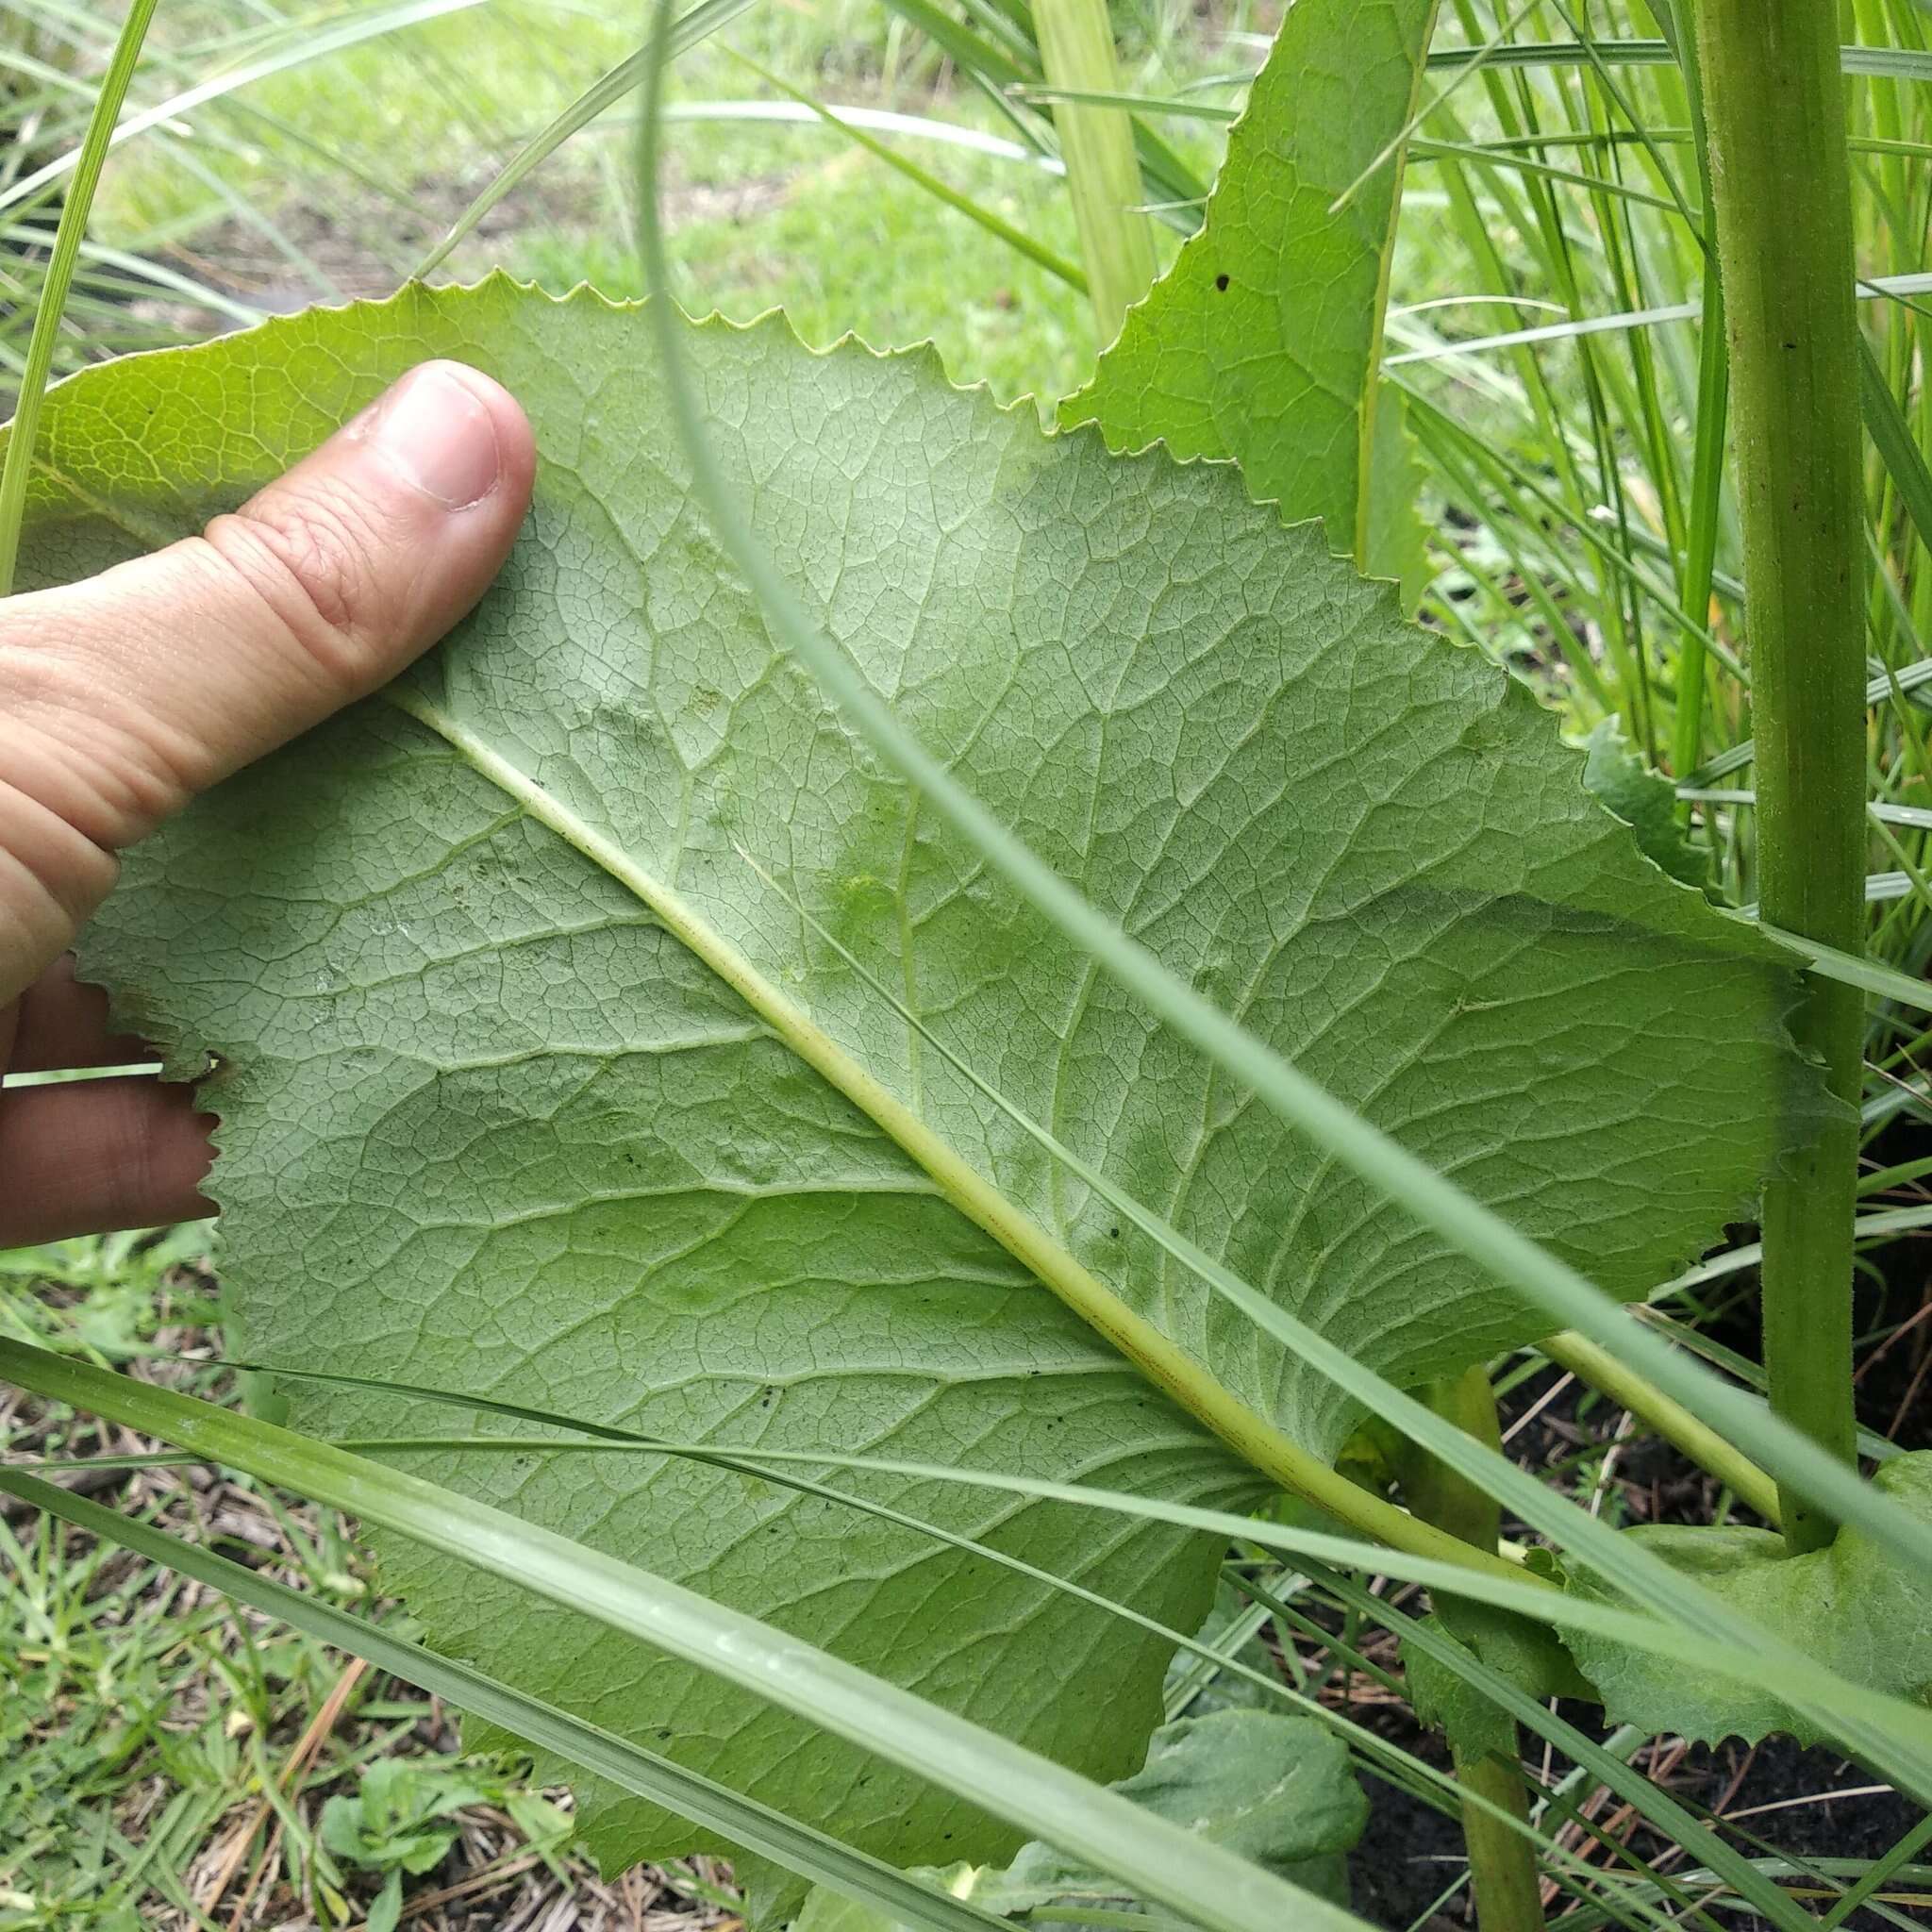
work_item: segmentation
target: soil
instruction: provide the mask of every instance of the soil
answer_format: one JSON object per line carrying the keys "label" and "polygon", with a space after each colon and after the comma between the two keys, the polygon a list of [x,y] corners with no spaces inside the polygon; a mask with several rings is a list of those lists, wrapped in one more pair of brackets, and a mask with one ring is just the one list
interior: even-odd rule
{"label": "soil", "polygon": [[[1824,1749],[1801,1750],[1786,1740],[1772,1740],[1752,1751],[1735,1743],[1714,1751],[1692,1749],[1669,1770],[1670,1746],[1657,1758],[1654,1775],[1692,1810],[1716,1809],[1734,1822],[1733,1838],[1759,1856],[1821,1857],[1874,1859],[1885,1854],[1924,1814],[1890,1790],[1861,1796],[1876,1781],[1861,1768]],[[1371,1823],[1350,1862],[1354,1908],[1372,1923],[1403,1932],[1429,1910],[1462,1866],[1461,1834],[1457,1823],[1380,1780],[1365,1780],[1372,1806]],[[1661,1872],[1685,1869],[1685,1860],[1667,1858],[1668,1845],[1644,1826],[1613,1828],[1638,1857]],[[1469,1924],[1466,1893],[1436,1917],[1438,1928]],[[1863,1909],[1848,1922],[1855,1932],[1880,1932],[1886,1921]],[[1894,1903],[1888,1908],[1912,1923],[1932,1925],[1932,1912]],[[1566,1718],[1584,1725],[1591,1715],[1584,1707],[1564,1707]],[[1601,1807],[1596,1821],[1607,1825],[1616,1807]],[[1746,1818],[1759,1807],[1782,1804],[1785,1808]],[[1746,1833],[1755,1833],[1762,1843],[1750,1847]]]}
{"label": "soil", "polygon": [[[1773,1739],[1753,1749],[1734,1741],[1714,1750],[1661,1740],[1640,1756],[1640,1766],[1696,1812],[1721,1814],[1733,1840],[1757,1855],[1876,1859],[1925,1815],[1860,1766],[1825,1748],[1803,1750],[1788,1739]],[[1932,1319],[1926,1318],[1929,1235],[1895,1240],[1869,1258],[1857,1290],[1857,1405],[1860,1423],[1907,1450],[1932,1448]],[[1351,1862],[1355,1909],[1374,1923],[1404,1932],[1428,1912],[1462,1866],[1462,1840],[1457,1822],[1376,1779],[1364,1779],[1372,1808],[1370,1824]],[[1618,1412],[1573,1385],[1557,1389],[1554,1372],[1522,1384],[1502,1406],[1509,1449],[1525,1467],[1546,1474],[1580,1455],[1596,1456],[1615,1439]],[[1626,1521],[1709,1521],[1717,1497],[1710,1480],[1663,1442],[1635,1437],[1618,1449],[1611,1474]],[[1753,1360],[1760,1356],[1755,1277],[1740,1274],[1701,1330]],[[1893,1166],[1932,1153],[1932,1128],[1902,1121],[1868,1151],[1872,1167]],[[1352,1712],[1431,1763],[1446,1762],[1436,1739],[1418,1735],[1401,1705]],[[1614,1828],[1640,1859],[1683,1869],[1664,1840],[1634,1820]],[[1566,1704],[1565,1718],[1593,1736],[1604,1736],[1600,1710]],[[1924,1203],[1926,1193],[1916,1188],[1860,1204],[1866,1210]],[[1898,1903],[1894,1892],[1890,1923],[1932,1924],[1932,1909]],[[1438,1927],[1472,1924],[1466,1893],[1437,1916]],[[1855,1932],[1875,1932],[1888,1922],[1864,1909],[1849,1922]],[[1617,1807],[1607,1803],[1595,1815],[1607,1827]],[[1737,1228],[1732,1241],[1753,1241],[1756,1229]]]}

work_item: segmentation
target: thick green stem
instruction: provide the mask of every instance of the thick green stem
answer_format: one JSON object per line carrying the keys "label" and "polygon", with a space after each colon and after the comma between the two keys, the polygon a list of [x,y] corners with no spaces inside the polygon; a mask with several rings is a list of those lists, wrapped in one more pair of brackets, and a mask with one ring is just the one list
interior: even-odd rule
{"label": "thick green stem", "polygon": [[[1141,299],[1155,277],[1156,264],[1150,219],[1139,209],[1143,194],[1130,116],[1118,108],[1067,103],[1054,108],[1081,244],[1082,258],[1103,348],[1117,336],[1128,308]],[[1036,0],[1034,18],[1043,70],[1051,87],[1080,92],[1118,95],[1122,89],[1106,0]]]}
{"label": "thick green stem", "polygon": [[[1756,731],[1759,895],[1765,921],[1851,954],[1862,951],[1864,929],[1863,495],[1849,172],[1836,7],[1828,0],[1700,0],[1698,40],[1729,349]],[[1773,1410],[1848,1463],[1854,1458],[1850,1290],[1863,1004],[1855,990],[1813,977],[1793,1024],[1801,1047],[1819,1058],[1845,1110],[1767,1185],[1763,1210],[1765,1358]],[[1830,1541],[1831,1518],[1784,1487],[1786,1541],[1795,1553]]]}
{"label": "thick green stem", "polygon": [[[1461,1816],[1479,1932],[1534,1932],[1544,1924],[1540,1877],[1532,1843],[1484,1806],[1464,1804]],[[1527,1789],[1520,1763],[1492,1755],[1474,1756],[1451,1746],[1456,1777],[1466,1792],[1527,1823],[1530,1809]]]}
{"label": "thick green stem", "polygon": [[[1475,1802],[1462,1805],[1462,1822],[1479,1932],[1541,1932],[1544,1921],[1534,1842],[1496,1815],[1498,1809],[1526,1823],[1530,1806],[1521,1765],[1513,1757],[1467,1750],[1452,1736],[1452,1757],[1458,1784]],[[1495,1499],[1425,1451],[1412,1447],[1402,1466],[1404,1493],[1416,1516],[1489,1554],[1497,1548],[1502,1507]],[[1478,1364],[1456,1379],[1433,1385],[1425,1393],[1430,1407],[1499,1454],[1501,1438],[1495,1400],[1486,1371]]]}

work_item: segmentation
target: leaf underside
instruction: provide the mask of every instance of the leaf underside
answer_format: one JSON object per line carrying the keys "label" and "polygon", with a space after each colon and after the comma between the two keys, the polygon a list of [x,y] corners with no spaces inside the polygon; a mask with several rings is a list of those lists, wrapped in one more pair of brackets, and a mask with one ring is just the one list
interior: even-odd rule
{"label": "leaf underside", "polygon": [[[1217,1077],[1056,940],[880,769],[772,643],[693,507],[638,314],[583,293],[560,304],[501,281],[285,319],[215,343],[92,370],[50,395],[25,550],[30,582],[74,579],[237,505],[425,355],[459,356],[508,383],[536,424],[541,463],[530,521],[499,584],[408,683],[425,723],[375,699],[221,788],[133,855],[83,958],[179,1074],[213,1056],[235,1347],[258,1359],[498,1396],[678,1440],[888,1455],[1228,1504],[1255,1491],[1228,1454],[1123,1364],[658,925],[610,872],[517,807],[458,745],[480,746],[663,882],[1068,1248],[1293,1437],[1329,1455],[1352,1426],[1350,1405],[1236,1320],[1046,1160],[804,923],[802,905],[987,1078],[1197,1241],[1386,1374],[1420,1383],[1536,1335],[1537,1318]],[[1402,624],[1391,587],[1366,584],[1215,465],[1124,458],[948,386],[931,355],[808,354],[779,320],[686,335],[720,456],[765,545],[831,633],[972,789],[1123,924],[1337,1092],[1617,1294],[1637,1295],[1715,1238],[1817,1103],[1781,1025],[1794,982],[1761,941],[1661,875],[1589,797],[1547,715],[1478,656]],[[1159,1718],[1162,1644],[981,1558],[738,1474],[641,1456],[416,1454],[422,1471],[715,1594],[1107,1779],[1130,1769]],[[394,1541],[385,1570],[439,1645],[891,1859],[992,1858],[1012,1838],[971,1809],[708,1679]],[[1192,1629],[1211,1596],[1216,1552],[1199,1538],[967,1489],[872,1477],[863,1492]],[[479,1427],[464,1410],[292,1383],[295,1422],[332,1433],[441,1434]],[[607,1860],[672,1854],[701,1840],[637,1801],[589,1790],[581,1814]]]}

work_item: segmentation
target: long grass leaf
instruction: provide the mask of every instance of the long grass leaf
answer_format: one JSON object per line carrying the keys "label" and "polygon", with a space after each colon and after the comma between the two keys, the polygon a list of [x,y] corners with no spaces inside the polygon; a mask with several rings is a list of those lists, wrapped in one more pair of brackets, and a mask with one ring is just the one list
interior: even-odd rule
{"label": "long grass leaf", "polygon": [[825,125],[845,135],[856,145],[914,183],[930,196],[972,220],[989,233],[1082,293],[1088,292],[1088,276],[1083,269],[1006,220],[994,210],[959,191],[871,135],[858,121],[841,117],[808,94],[741,54],[733,56],[762,80],[810,111]]}
{"label": "long grass leaf", "polygon": [[[375,1391],[578,1432],[581,1441],[496,1436],[423,1436],[351,1439],[335,1445],[360,1455],[444,1453],[660,1455],[686,1459],[758,1477],[792,1466],[908,1477],[922,1482],[978,1488],[1180,1526],[1275,1550],[1304,1562],[1313,1560],[1448,1591],[1561,1627],[1586,1631],[1701,1670],[1750,1680],[1762,1673],[1726,1636],[1711,1641],[1669,1623],[1598,1600],[1555,1591],[1520,1566],[1503,1566],[1499,1574],[1391,1550],[1325,1531],[1302,1529],[1205,1507],[1028,1475],[812,1448],[790,1451],[672,1441],[507,1400],[381,1378],[230,1361],[231,1370]],[[1932,1740],[1932,1720],[1911,1706],[1849,1682],[1793,1650],[1778,1660],[1794,1696],[1833,1704],[1915,1740]],[[854,1507],[870,1507],[839,1491],[827,1492]],[[1626,1552],[1632,1548],[1605,1526],[1602,1533]]]}
{"label": "long grass leaf", "polygon": [[894,1921],[934,1932],[1009,1932],[1006,1923],[977,1907],[915,1882],[898,1870],[656,1753],[525,1693],[457,1658],[442,1657],[351,1613],[171,1534],[15,1470],[0,1469],[0,1490],[105,1541],[111,1541],[331,1645],[618,1786],[710,1829],[814,1882],[889,1913]]}
{"label": "long grass leaf", "polygon": [[20,1343],[0,1340],[0,1374],[19,1385],[208,1456],[519,1585],[723,1678],[965,1798],[988,1811],[1076,1856],[1214,1932],[1268,1932],[1284,1921],[1329,1932],[1365,1932],[1362,1921],[1016,1743],[758,1621],[601,1552],[444,1488],[251,1417]]}
{"label": "long grass leaf", "polygon": [[133,0],[97,93],[86,134],[72,158],[74,176],[42,281],[20,387],[20,404],[0,473],[0,599],[11,593],[42,398],[52,367],[55,345],[113,130],[140,58],[157,0]]}

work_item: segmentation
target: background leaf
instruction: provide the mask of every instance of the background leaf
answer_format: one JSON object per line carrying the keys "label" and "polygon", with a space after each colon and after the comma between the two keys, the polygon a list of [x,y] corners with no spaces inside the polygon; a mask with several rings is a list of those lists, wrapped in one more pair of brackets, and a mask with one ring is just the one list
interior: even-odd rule
{"label": "background leaf", "polygon": [[[1370,1814],[1344,1744],[1333,1730],[1316,1721],[1241,1709],[1224,1709],[1164,1725],[1150,1740],[1145,1766],[1113,1788],[1156,1813],[1232,1849],[1288,1881],[1344,1906],[1350,1900],[1345,1855],[1357,1843]],[[1081,1904],[1109,1913],[1145,1905],[1132,1892],[1042,1841],[1024,1845],[1008,1867],[927,1869],[914,1875],[982,1908],[1009,1916],[1054,1907],[1056,1920],[1071,1924]],[[894,1932],[895,1919],[877,1907],[854,1905],[824,1888],[815,1888],[793,1932]]]}
{"label": "background leaf", "polygon": [[1613,716],[1601,720],[1586,740],[1585,784],[1606,807],[1628,823],[1641,850],[1670,874],[1689,886],[1701,887],[1710,874],[1708,854],[1692,845],[1679,819],[1674,787],[1669,779],[1646,767]]}
{"label": "background leaf", "polygon": [[[1230,1708],[1165,1725],[1150,1740],[1145,1767],[1115,1786],[1122,1794],[1240,1853],[1275,1874],[1343,1904],[1349,1899],[1344,1857],[1359,1840],[1369,1810],[1341,1738],[1314,1720]],[[991,1909],[1010,1914],[1049,1906],[1132,1904],[1116,1882],[1092,1873],[1049,1845],[1036,1842],[1024,1847],[1004,1874],[981,1874],[968,1896]]]}
{"label": "background leaf", "polygon": [[[1402,169],[1399,141],[1415,108],[1436,0],[1303,0],[1289,11],[1230,142],[1203,225],[1102,357],[1094,381],[1061,405],[1062,423],[1098,422],[1110,447],[1138,450],[1160,440],[1176,455],[1236,458],[1256,498],[1277,500],[1287,520],[1322,517],[1336,552],[1364,555],[1374,574],[1410,578],[1420,544],[1399,423],[1377,434],[1380,340]],[[1364,482],[1372,451],[1388,472],[1389,488],[1379,493]]]}
{"label": "background leaf", "polygon": [[[1856,1527],[1844,1527],[1827,1548],[1790,1558],[1777,1534],[1754,1528],[1645,1525],[1626,1532],[1694,1576],[1720,1598],[1808,1650],[1821,1664],[1857,1681],[1924,1705],[1932,1705],[1932,1579],[1908,1574]],[[1752,1743],[1774,1731],[1788,1732],[1806,1744],[1824,1740],[1822,1729],[1784,1701],[1774,1682],[1753,1684],[1677,1669],[1587,1632],[1567,1640],[1579,1667],[1603,1696],[1609,1718],[1714,1743],[1733,1734]],[[1901,1504],[1932,1521],[1932,1451],[1890,1460],[1872,1477],[1875,1485]],[[1573,1587],[1593,1590],[1580,1578]]]}
{"label": "background leaf", "polygon": [[[375,701],[232,782],[136,855],[88,955],[181,1072],[214,1051],[238,1346],[261,1358],[497,1395],[670,1438],[1011,1469],[1189,1501],[1245,1501],[1248,1477],[945,1201],[924,1174],[645,913],[608,857],[656,873],[885,1086],[1248,1404],[1324,1456],[1349,1432],[1351,1405],[1141,1243],[906,1027],[739,855],[741,846],[1011,1098],[1202,1243],[1374,1366],[1405,1382],[1442,1375],[1538,1333],[1537,1316],[1211,1074],[1064,950],[885,776],[773,645],[690,506],[635,312],[494,283],[287,320],[192,353],[116,363],[50,395],[26,556],[37,581],[76,575],[233,506],[424,355],[459,355],[509,383],[536,422],[542,463],[530,525],[497,590],[392,706]],[[1781,1027],[1791,975],[1753,935],[1663,879],[1589,797],[1548,717],[1478,657],[1402,625],[1390,590],[1367,585],[1213,467],[1123,459],[947,387],[930,357],[809,356],[776,324],[689,334],[724,457],[766,544],[872,680],[988,804],[1167,959],[1419,1154],[1624,1295],[1641,1294],[1735,1220],[1815,1100]],[[1158,1719],[1160,1646],[921,1535],[702,1465],[433,1455],[417,1467],[854,1657],[1091,1774],[1118,1775]],[[597,1632],[393,1545],[388,1569],[439,1643],[896,1860],[994,1854],[1011,1841],[963,1808],[671,1663],[642,1674]],[[1184,1629],[1207,1607],[1214,1551],[1199,1538],[876,1474],[867,1491],[954,1532],[991,1541]],[[612,1860],[676,1849],[691,1835],[641,1805],[591,1795],[585,1828]],[[293,1418],[339,1433],[413,1433],[419,1404],[300,1387]],[[500,789],[505,770],[547,800],[560,837]],[[1111,1696],[1093,1700],[1071,1660],[1105,1655]]]}

